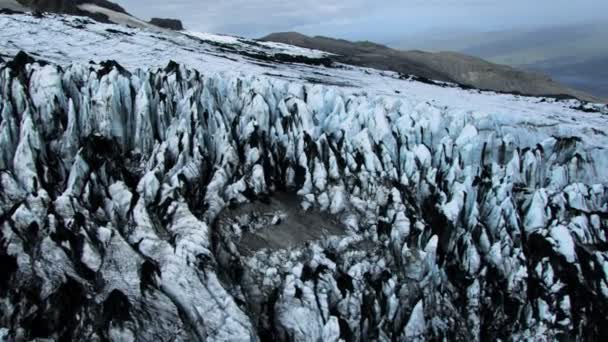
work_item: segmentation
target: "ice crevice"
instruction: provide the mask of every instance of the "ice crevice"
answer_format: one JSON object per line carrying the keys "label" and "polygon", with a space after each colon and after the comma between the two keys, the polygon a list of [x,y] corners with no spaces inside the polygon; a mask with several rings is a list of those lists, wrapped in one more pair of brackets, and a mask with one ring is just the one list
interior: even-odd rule
{"label": "ice crevice", "polygon": [[[60,66],[36,61],[23,53],[0,66],[0,259],[5,277],[0,283],[0,333],[15,338],[57,338],[97,340],[273,340],[316,341],[464,339],[556,337],[587,339],[607,334],[608,301],[607,202],[607,150],[592,146],[575,131],[562,136],[539,126],[506,126],[490,113],[474,113],[398,97],[353,94],[332,86],[304,84],[268,77],[201,72],[173,62],[163,69],[127,70],[114,63]],[[280,223],[281,211],[266,217],[251,211],[239,221],[225,213],[246,203],[271,202],[278,192],[297,197],[296,208],[335,221],[341,233],[288,248],[261,248],[245,253],[239,245],[248,232]]]}

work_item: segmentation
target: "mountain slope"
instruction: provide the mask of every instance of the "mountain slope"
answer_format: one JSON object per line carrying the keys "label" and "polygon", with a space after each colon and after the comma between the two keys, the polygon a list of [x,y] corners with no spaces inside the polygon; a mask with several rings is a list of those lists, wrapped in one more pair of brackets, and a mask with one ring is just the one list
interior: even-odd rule
{"label": "mountain slope", "polygon": [[[104,22],[114,22],[111,19],[109,14],[119,14],[125,16],[131,16],[122,7],[115,3],[105,0],[24,0],[18,0],[20,4],[32,10],[43,12],[62,13],[87,16],[92,18],[92,19]],[[95,6],[94,7],[103,9],[108,13],[101,13],[98,11],[92,11],[87,9],[87,7]],[[81,8],[84,4],[85,8]]]}
{"label": "mountain slope", "polygon": [[261,40],[281,42],[330,52],[338,55],[335,59],[345,63],[396,71],[407,74],[412,74],[432,79],[458,83],[480,89],[485,89],[513,93],[519,93],[531,95],[567,95],[588,100],[597,101],[593,97],[583,92],[567,88],[540,74],[518,70],[507,66],[490,63],[479,58],[449,52],[429,53],[418,51],[403,51],[391,49],[385,46],[367,42],[356,43],[324,37],[309,37],[296,33],[288,32],[286,33],[276,33],[266,36]]}
{"label": "mountain slope", "polygon": [[57,13],[75,14],[79,11],[78,6],[85,4],[90,4],[105,8],[117,12],[127,14],[126,10],[117,4],[106,0],[17,0],[23,5],[36,10]]}
{"label": "mountain slope", "polygon": [[130,14],[121,6],[113,2],[106,0],[0,0],[0,9],[5,8],[14,11],[35,11],[86,16],[99,22],[112,23],[136,27],[157,28],[183,29],[179,20],[167,19],[157,19],[153,22],[146,22],[137,18]]}
{"label": "mountain slope", "polygon": [[559,58],[546,60],[532,64],[521,66],[530,70],[536,70],[543,73],[553,75],[553,78],[564,84],[569,84],[577,88],[588,92],[596,96],[604,99],[608,103],[608,57],[598,57],[582,60],[571,58]]}
{"label": "mountain slope", "polygon": [[18,11],[23,12],[27,10],[27,8],[15,0],[0,0],[0,9],[5,9],[11,11]]}
{"label": "mountain slope", "polygon": [[327,53],[280,44],[192,32],[155,31],[93,22],[81,17],[50,15],[44,16],[0,15],[0,273],[0,340],[224,341],[500,340],[597,340],[608,333],[608,254],[606,250],[608,218],[608,136],[600,129],[608,124],[608,107],[579,101],[497,94],[402,77],[397,73],[329,62]]}
{"label": "mountain slope", "polygon": [[524,70],[535,70],[551,76],[557,82],[586,92],[603,99],[608,98],[608,92],[601,72],[607,68],[600,62],[608,57],[608,46],[603,43],[608,33],[608,25],[604,22],[588,22],[534,29],[518,29],[484,32],[469,31],[456,28],[450,30],[432,31],[413,34],[390,43],[391,47],[400,49],[417,48],[430,51],[458,51],[468,55],[476,56],[495,63],[508,65]]}

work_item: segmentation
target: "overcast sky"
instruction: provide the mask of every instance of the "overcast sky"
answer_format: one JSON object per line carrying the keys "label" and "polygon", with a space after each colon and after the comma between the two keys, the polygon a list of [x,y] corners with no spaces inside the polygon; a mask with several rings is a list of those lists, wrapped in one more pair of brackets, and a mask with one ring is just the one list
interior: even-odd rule
{"label": "overcast sky", "polygon": [[259,37],[272,32],[285,31],[298,31],[306,34],[323,35],[358,40],[372,40],[380,42],[389,42],[414,33],[460,30],[465,31],[486,31],[550,27],[603,20],[608,12],[608,0],[373,0],[300,0],[296,1],[282,0],[144,0],[116,0],[129,12],[145,20],[153,16],[178,18],[182,20],[187,29],[208,32],[234,34],[249,37]]}

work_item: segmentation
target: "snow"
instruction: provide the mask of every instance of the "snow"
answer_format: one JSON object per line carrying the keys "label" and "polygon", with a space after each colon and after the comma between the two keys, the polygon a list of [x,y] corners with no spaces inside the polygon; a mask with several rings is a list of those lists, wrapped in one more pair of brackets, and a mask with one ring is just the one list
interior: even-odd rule
{"label": "snow", "polygon": [[457,145],[462,147],[477,136],[478,132],[475,126],[471,125],[472,124],[467,124],[462,130],[459,136],[455,141],[456,145]]}
{"label": "snow", "polygon": [[184,31],[184,34],[201,39],[219,43],[230,44],[235,44],[239,43],[239,38],[231,36],[225,35],[215,34],[202,32],[190,31]]}
{"label": "snow", "polygon": [[332,195],[330,207],[330,213],[335,214],[337,214],[341,212],[345,209],[345,195],[343,189],[339,188],[335,188],[331,190]]}
{"label": "snow", "polygon": [[291,45],[276,42],[264,41],[259,41],[258,43],[271,49],[280,52],[278,53],[283,53],[293,55],[302,55],[307,56],[313,58],[318,58],[327,57],[333,54],[327,52],[311,49],[303,48]]}
{"label": "snow", "polygon": [[422,300],[416,304],[406,325],[404,331],[404,338],[410,341],[419,340],[421,341],[424,340],[423,335],[424,334],[426,325],[424,315],[424,309]]}
{"label": "snow", "polygon": [[574,248],[574,242],[568,228],[562,225],[557,226],[552,228],[550,232],[550,236],[552,237],[556,244],[556,248],[560,254],[564,256],[568,262],[573,263],[576,259],[576,254]]}
{"label": "snow", "polygon": [[323,329],[322,337],[322,341],[327,342],[338,342],[340,338],[340,329],[339,325],[338,318],[334,316],[332,316],[325,325]]}
{"label": "snow", "polygon": [[135,27],[144,28],[156,28],[155,26],[148,23],[144,21],[127,14],[119,12],[103,7],[93,4],[85,3],[77,6],[80,10],[92,13],[98,13],[107,15],[110,20],[114,23],[123,25],[127,25]]}

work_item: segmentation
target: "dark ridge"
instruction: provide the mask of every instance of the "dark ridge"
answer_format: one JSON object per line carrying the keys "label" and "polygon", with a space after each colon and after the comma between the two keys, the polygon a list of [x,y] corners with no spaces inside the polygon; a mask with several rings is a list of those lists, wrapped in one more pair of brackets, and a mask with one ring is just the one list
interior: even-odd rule
{"label": "dark ridge", "polygon": [[184,27],[181,21],[177,19],[163,18],[150,18],[152,19],[148,22],[151,24],[162,28],[180,31],[184,29]]}
{"label": "dark ridge", "polygon": [[83,307],[87,301],[85,290],[81,284],[72,278],[68,278],[66,282],[59,287],[49,298],[42,300],[40,304],[32,314],[26,318],[24,325],[29,333],[31,338],[48,338],[54,335],[59,336],[59,341],[64,341],[79,340],[77,331],[79,323],[78,315],[82,313]]}
{"label": "dark ridge", "polygon": [[99,63],[102,67],[103,68],[97,71],[97,75],[98,79],[100,79],[104,76],[110,73],[114,68],[118,70],[122,75],[130,75],[130,73],[123,67],[117,62],[114,60],[106,60],[108,61],[103,61]]}
{"label": "dark ridge", "polygon": [[302,269],[301,275],[300,278],[302,282],[304,282],[315,279],[314,278],[314,272],[312,268],[311,268],[309,264],[305,264]]}
{"label": "dark ridge", "polygon": [[23,51],[19,51],[15,57],[11,60],[6,63],[4,67],[8,67],[11,71],[10,70],[11,77],[15,78],[18,77],[23,81],[26,77],[26,70],[25,68],[27,64],[37,63],[41,65],[45,65],[49,63],[43,61],[34,59],[34,58]]}
{"label": "dark ridge", "polygon": [[118,12],[128,14],[126,10],[118,4],[105,0],[16,0],[21,4],[36,10],[56,13],[75,14],[83,14],[80,12],[85,12],[78,9],[78,5],[91,4]]}
{"label": "dark ridge", "polygon": [[82,153],[83,159],[95,170],[99,168],[105,161],[119,159],[120,157],[120,153],[117,142],[112,139],[96,134],[92,134],[85,138],[83,142]]}
{"label": "dark ridge", "polygon": [[272,56],[277,61],[283,63],[295,63],[311,65],[319,66],[332,67],[333,63],[331,59],[323,57],[324,58],[312,58],[304,56],[298,55],[292,55],[279,53]]}
{"label": "dark ridge", "polygon": [[118,290],[113,290],[103,304],[103,311],[104,323],[108,325],[112,322],[118,323],[122,323],[130,319],[131,305],[128,298],[125,294]]}
{"label": "dark ridge", "polygon": [[160,277],[161,273],[160,269],[158,265],[155,261],[150,260],[146,260],[142,265],[140,271],[140,289],[143,294],[149,288],[155,287],[156,280],[155,279],[157,276]]}
{"label": "dark ridge", "polygon": [[306,175],[306,169],[303,167],[299,165],[298,164],[295,168],[295,183],[297,188],[301,188],[304,184]]}
{"label": "dark ridge", "polygon": [[164,70],[167,73],[171,73],[178,72],[179,70],[180,65],[176,62],[172,60],[170,60]]}
{"label": "dark ridge", "polygon": [[129,36],[133,36],[135,34],[128,32],[126,32],[114,29],[106,29],[107,32],[112,33],[125,35]]}
{"label": "dark ridge", "polygon": [[582,103],[577,106],[571,107],[571,109],[578,110],[587,113],[601,113],[603,112],[599,109],[594,107],[590,107],[586,106]]}
{"label": "dark ridge", "polygon": [[274,55],[262,53],[253,53],[242,51],[238,51],[237,53],[250,58],[263,61],[274,63],[278,63],[293,64],[293,63],[310,65],[317,66],[333,67],[333,61],[329,58],[325,57],[319,58],[314,58],[298,55],[292,55],[280,53]]}
{"label": "dark ridge", "polygon": [[31,14],[34,18],[41,19],[45,17],[43,11],[42,11],[35,9],[31,12]]}
{"label": "dark ridge", "polygon": [[400,74],[399,78],[403,80],[408,80],[438,86],[445,87],[449,84],[442,82],[438,82],[422,76]]}
{"label": "dark ridge", "polygon": [[[262,311],[258,319],[258,332],[260,339],[260,341],[264,342],[277,341],[276,330],[273,325],[275,321],[275,305],[279,298],[279,289],[274,289],[267,298],[262,304]],[[264,315],[268,319],[263,319]]]}
{"label": "dark ridge", "polygon": [[2,251],[0,251],[0,273],[2,276],[0,279],[0,297],[6,297],[7,294],[10,288],[11,279],[13,274],[17,271],[18,267],[17,263],[17,259],[11,255],[5,254],[5,250],[4,246],[1,246]]}
{"label": "dark ridge", "polygon": [[7,8],[1,8],[0,10],[0,14],[5,15],[23,14],[24,12],[14,10]]}
{"label": "dark ridge", "polygon": [[343,297],[346,297],[348,293],[353,293],[354,289],[353,280],[351,276],[344,272],[339,272],[337,277],[336,279],[338,287]]}
{"label": "dark ridge", "polygon": [[99,22],[107,23],[111,23],[110,18],[106,15],[102,13],[97,13],[85,11],[78,8],[79,5],[88,4],[96,5],[119,13],[130,15],[124,8],[117,4],[106,0],[16,0],[22,5],[31,9],[34,16],[39,17],[43,16],[42,12],[47,12],[72,15],[85,16]]}

